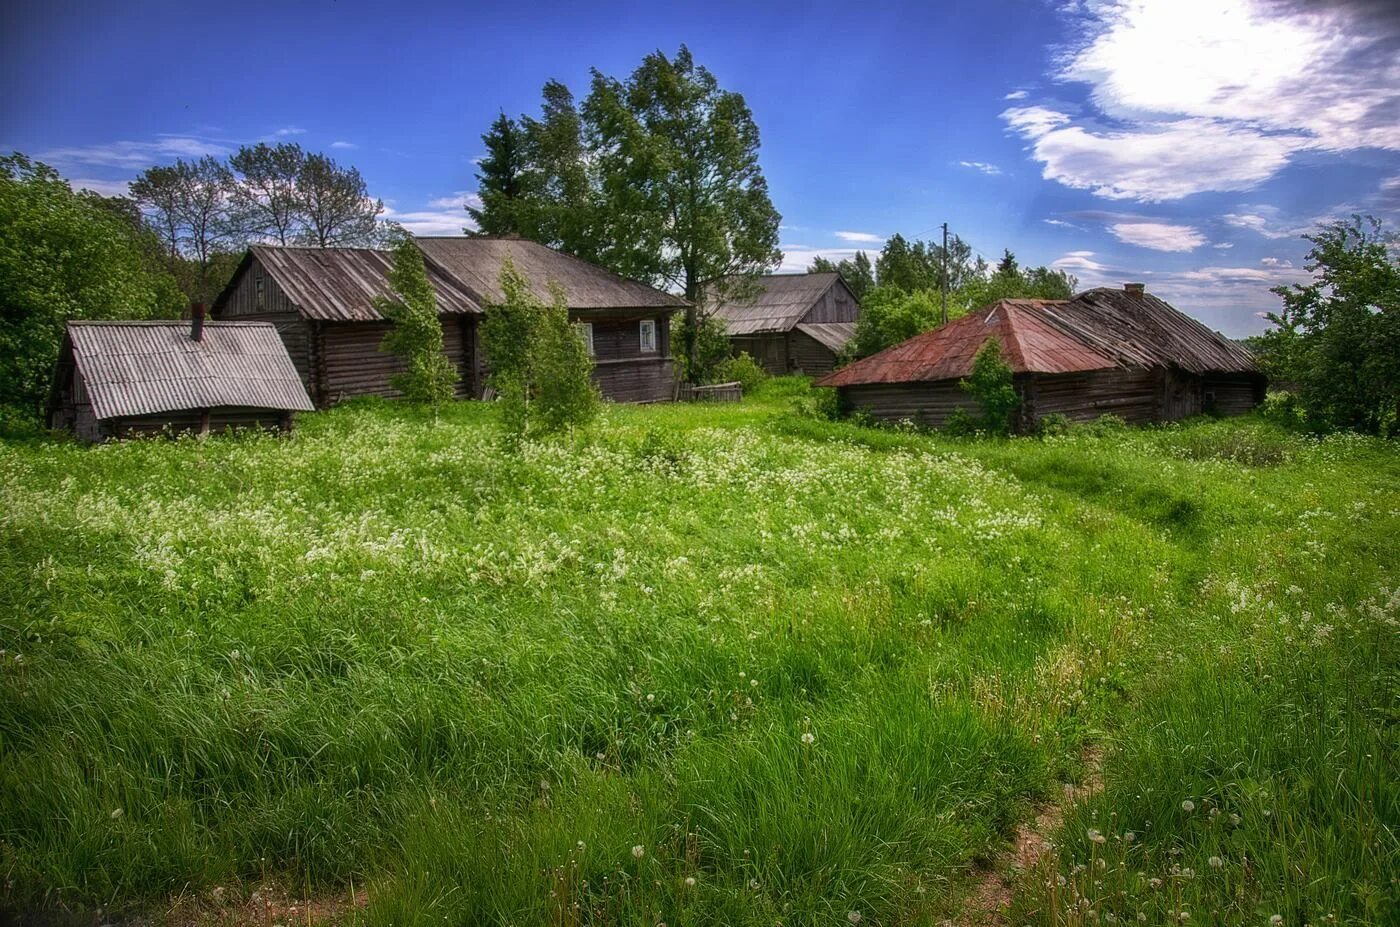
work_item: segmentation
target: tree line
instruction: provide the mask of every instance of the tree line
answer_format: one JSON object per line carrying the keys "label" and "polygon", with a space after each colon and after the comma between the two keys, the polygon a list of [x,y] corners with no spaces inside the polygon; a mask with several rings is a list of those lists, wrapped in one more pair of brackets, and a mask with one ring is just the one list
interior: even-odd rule
{"label": "tree line", "polygon": [[209,156],[146,169],[129,186],[131,199],[142,212],[166,251],[168,267],[191,300],[209,302],[223,287],[247,244],[258,242],[317,247],[369,246],[386,243],[387,228],[380,220],[384,203],[370,196],[365,181],[356,167],[340,165],[328,155],[307,151],[295,143],[245,145],[225,160]]}
{"label": "tree line", "polygon": [[943,321],[943,292],[947,288],[947,319],[959,318],[975,308],[1005,298],[1069,299],[1079,283],[1073,275],[1045,266],[1023,268],[1009,249],[993,267],[957,235],[950,236],[945,253],[943,245],[896,234],[889,238],[873,263],[865,251],[836,263],[818,255],[808,272],[838,272],[861,304],[861,313],[851,351],[862,358],[935,327]]}

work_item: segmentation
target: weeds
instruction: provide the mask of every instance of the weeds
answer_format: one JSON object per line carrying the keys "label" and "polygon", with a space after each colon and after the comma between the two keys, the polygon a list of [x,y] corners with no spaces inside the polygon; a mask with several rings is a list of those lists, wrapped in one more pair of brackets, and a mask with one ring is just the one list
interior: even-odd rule
{"label": "weeds", "polygon": [[[502,452],[484,404],[448,404],[436,429],[420,410],[372,401],[306,417],[294,436],[140,441],[92,448],[31,438],[0,446],[0,859],[8,907],[157,906],[172,894],[277,879],[329,895],[365,885],[364,923],[855,923],[935,924],[956,910],[965,878],[1076,765],[1086,741],[1108,742],[1104,791],[1068,818],[1054,872],[1024,884],[1017,903],[1029,924],[1189,913],[1199,923],[1365,921],[1394,899],[1394,681],[1394,597],[1400,466],[1391,446],[1368,439],[1297,440],[1250,421],[989,441],[871,429],[783,412],[804,390],[779,377],[737,405],[610,408],[590,433]],[[1266,464],[1183,447],[1284,447]]]}

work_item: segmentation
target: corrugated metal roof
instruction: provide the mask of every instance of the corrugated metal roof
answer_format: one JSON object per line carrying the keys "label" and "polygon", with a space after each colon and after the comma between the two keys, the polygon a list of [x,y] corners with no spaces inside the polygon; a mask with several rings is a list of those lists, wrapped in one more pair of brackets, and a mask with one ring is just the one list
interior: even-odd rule
{"label": "corrugated metal roof", "polygon": [[1004,358],[1016,373],[1067,373],[1112,368],[1115,361],[1091,349],[1052,325],[1041,315],[1045,307],[1056,305],[1052,301],[1002,300],[834,372],[818,383],[823,386],[845,386],[873,383],[922,382],[965,377],[971,373],[974,358],[983,345],[993,336],[1000,341]]}
{"label": "corrugated metal roof", "polygon": [[97,419],[229,406],[309,411],[314,408],[273,324],[262,322],[206,322],[202,341],[191,340],[189,322],[68,322],[67,337]]}
{"label": "corrugated metal roof", "polygon": [[556,282],[563,287],[569,309],[579,311],[633,309],[679,309],[688,304],[678,297],[642,283],[627,279],[586,261],[526,239],[482,237],[432,237],[417,237],[418,245],[429,259],[457,279],[479,304],[486,305],[500,300],[499,279],[504,260],[509,256],[514,266],[530,283],[534,295],[543,301],[551,301],[550,282]]}
{"label": "corrugated metal roof", "polygon": [[[394,259],[391,251],[355,248],[309,248],[254,245],[225,293],[229,293],[250,259],[256,258],[306,317],[326,321],[377,321],[383,318],[373,305],[376,297],[395,298],[388,277]],[[436,294],[439,312],[445,315],[480,315],[481,307],[462,283],[429,261],[425,261],[427,274]],[[215,307],[221,306],[222,294]]]}
{"label": "corrugated metal roof", "polygon": [[1133,295],[1121,290],[1101,288],[1084,292],[1069,300],[1003,300],[841,369],[821,380],[819,386],[845,386],[869,383],[919,382],[966,377],[971,371],[972,359],[987,339],[995,334],[1001,341],[1005,357],[1016,373],[1056,374],[1120,367],[1162,368],[1175,367],[1197,374],[1209,372],[1255,373],[1259,371],[1247,351],[1151,294]]}
{"label": "corrugated metal roof", "polygon": [[805,333],[838,355],[854,337],[857,325],[855,322],[832,322],[830,323],[800,323],[795,326],[796,330]]}
{"label": "corrugated metal roof", "polygon": [[713,315],[723,320],[730,336],[790,331],[840,277],[836,272],[821,273],[764,275],[756,277],[730,277],[710,287],[706,301],[712,308]]}

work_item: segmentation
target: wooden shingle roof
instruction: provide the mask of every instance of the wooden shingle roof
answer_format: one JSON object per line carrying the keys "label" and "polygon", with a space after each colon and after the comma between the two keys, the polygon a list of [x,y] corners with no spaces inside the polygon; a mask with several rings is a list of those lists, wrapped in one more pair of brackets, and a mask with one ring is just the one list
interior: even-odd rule
{"label": "wooden shingle roof", "polygon": [[840,278],[836,272],[820,273],[779,274],[765,275],[750,279],[729,278],[710,288],[708,301],[714,316],[724,321],[728,334],[734,336],[790,331]]}
{"label": "wooden shingle roof", "polygon": [[[255,259],[271,275],[304,317],[322,321],[379,321],[384,317],[373,307],[376,297],[394,298],[388,277],[394,259],[391,251],[362,248],[315,248],[254,245],[249,250],[230,282],[214,303],[216,316],[242,275]],[[429,261],[425,261],[427,275],[435,291],[440,315],[473,315],[481,313],[481,308],[460,282]]]}
{"label": "wooden shingle roof", "polygon": [[102,419],[227,406],[306,411],[314,408],[274,325],[264,322],[205,322],[201,341],[191,339],[189,321],[79,322],[68,322],[64,356],[70,355],[81,376],[96,417]]}
{"label": "wooden shingle roof", "polygon": [[550,282],[562,285],[569,309],[577,311],[644,309],[674,310],[688,305],[681,298],[648,285],[622,277],[604,268],[533,241],[518,238],[429,236],[416,238],[416,242],[429,260],[454,277],[477,302],[483,306],[500,300],[499,279],[506,257],[510,258],[514,266],[530,283],[535,296],[545,302],[551,301]]}

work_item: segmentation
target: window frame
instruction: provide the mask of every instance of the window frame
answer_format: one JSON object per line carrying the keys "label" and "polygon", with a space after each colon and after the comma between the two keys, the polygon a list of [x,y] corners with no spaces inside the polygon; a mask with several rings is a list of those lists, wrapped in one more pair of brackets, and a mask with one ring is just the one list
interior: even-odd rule
{"label": "window frame", "polygon": [[[652,354],[659,353],[658,325],[656,319],[641,319],[639,323],[639,352],[645,354]],[[646,333],[650,330],[650,346],[648,346],[648,339]]]}

